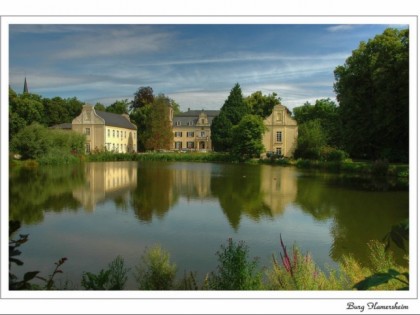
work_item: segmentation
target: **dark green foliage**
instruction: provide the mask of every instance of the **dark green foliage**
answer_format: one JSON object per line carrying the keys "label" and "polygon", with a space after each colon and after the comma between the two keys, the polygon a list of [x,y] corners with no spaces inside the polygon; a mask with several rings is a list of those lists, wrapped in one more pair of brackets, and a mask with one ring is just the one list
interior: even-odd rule
{"label": "dark green foliage", "polygon": [[406,251],[408,250],[407,244],[409,240],[409,223],[408,219],[396,225],[392,226],[391,231],[387,233],[383,240],[384,241],[386,245],[385,249],[389,250],[391,243],[391,241],[398,247]]}
{"label": "dark green foliage", "polygon": [[326,144],[332,147],[341,147],[341,124],[339,114],[339,109],[335,103],[329,99],[319,99],[321,100],[316,100],[314,106],[307,102],[302,106],[293,108],[293,115],[297,122],[298,122],[299,126],[310,121],[318,120],[324,132],[326,140]]}
{"label": "dark green foliage", "polygon": [[[127,98],[124,100],[118,100],[113,103],[107,107],[105,108],[106,112],[109,112],[117,114],[128,114],[128,108],[130,104],[130,103]],[[96,110],[96,106],[95,104],[95,108]]]}
{"label": "dark green foliage", "polygon": [[109,264],[107,269],[103,269],[97,274],[95,274],[88,272],[83,273],[81,284],[85,289],[90,290],[123,290],[127,279],[127,275],[129,271],[129,268],[126,268],[124,264],[124,259],[120,256],[118,256]]}
{"label": "dark green foliage", "polygon": [[276,92],[268,95],[263,95],[261,91],[257,91],[252,94],[244,99],[244,101],[250,109],[250,114],[257,115],[263,118],[263,119],[267,117],[272,114],[273,107],[281,102],[281,98],[277,96]]}
{"label": "dark green foliage", "polygon": [[265,127],[262,118],[258,116],[254,115],[247,115],[242,118],[238,125],[237,125],[232,128],[232,147],[231,151],[232,155],[239,159],[244,160],[256,157],[259,157],[264,150],[264,146],[262,143],[262,136],[265,131]]}
{"label": "dark green foliage", "polygon": [[297,147],[294,154],[295,158],[313,159],[315,160],[320,158],[322,148],[326,146],[327,142],[327,137],[325,131],[322,127],[320,119],[315,120],[310,120],[300,125],[299,126],[298,142]]}
{"label": "dark green foliage", "polygon": [[376,176],[385,176],[388,174],[389,162],[386,160],[377,160],[373,162],[371,168],[371,173]]}
{"label": "dark green foliage", "polygon": [[144,107],[144,106],[152,104],[154,101],[154,95],[153,90],[151,87],[147,86],[148,87],[140,87],[134,94],[134,100],[133,100],[131,105],[131,109],[135,109]]}
{"label": "dark green foliage", "polygon": [[19,132],[12,140],[10,144],[10,152],[17,152],[21,155],[23,159],[36,159],[40,157],[48,151],[50,147],[50,142],[47,136],[48,132],[46,128],[37,123],[31,125],[26,127]]}
{"label": "dark green foliage", "polygon": [[321,148],[320,155],[320,159],[323,161],[334,161],[339,162],[344,161],[347,157],[348,159],[348,155],[345,151],[337,149],[332,147],[326,146],[325,146]]}
{"label": "dark green foliage", "polygon": [[52,164],[57,163],[66,164],[80,161],[76,156],[83,154],[85,142],[85,136],[72,131],[65,131],[46,128],[39,124],[35,123],[24,128],[14,136],[10,144],[10,151],[20,153],[23,159],[35,159],[44,164]]}
{"label": "dark green foliage", "polygon": [[387,159],[391,161],[408,162],[409,116],[409,33],[408,29],[399,30],[390,28],[366,42],[361,42],[359,46],[346,61],[344,65],[337,67],[334,72],[336,81],[334,87],[340,105],[339,110],[343,131],[343,138],[345,150],[353,157],[372,159]]}
{"label": "dark green foliage", "polygon": [[232,130],[233,126],[237,125],[240,121],[245,115],[250,113],[250,109],[245,102],[242,95],[242,91],[238,83],[232,88],[232,89],[227,99],[223,105],[220,112],[219,116],[214,119],[211,126],[212,141],[215,151],[223,151],[225,152],[230,150],[232,143]]}
{"label": "dark green foliage", "polygon": [[258,263],[257,259],[250,261],[248,256],[249,250],[244,242],[234,243],[232,239],[229,238],[227,246],[222,245],[221,250],[216,253],[219,263],[216,274],[212,272],[208,277],[206,287],[211,290],[255,290],[262,289],[262,276],[258,269]]}
{"label": "dark green foliage", "polygon": [[400,282],[405,285],[405,286],[397,290],[409,290],[409,275],[407,272],[401,273],[393,269],[390,269],[386,272],[376,273],[355,284],[353,287],[358,290],[367,290],[374,287],[384,284],[386,284],[392,280],[396,280]]}
{"label": "dark green foliage", "polygon": [[233,125],[232,124],[227,117],[222,111],[219,115],[214,118],[211,127],[211,135],[213,146],[215,151],[220,152],[225,152],[229,151],[232,145],[232,129]]}

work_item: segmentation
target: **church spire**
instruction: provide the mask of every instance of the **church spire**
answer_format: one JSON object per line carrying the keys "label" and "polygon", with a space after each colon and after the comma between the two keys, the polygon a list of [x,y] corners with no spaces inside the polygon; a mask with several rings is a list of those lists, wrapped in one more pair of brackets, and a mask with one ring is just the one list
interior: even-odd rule
{"label": "church spire", "polygon": [[23,93],[29,93],[29,89],[28,88],[26,77],[25,76],[24,85]]}

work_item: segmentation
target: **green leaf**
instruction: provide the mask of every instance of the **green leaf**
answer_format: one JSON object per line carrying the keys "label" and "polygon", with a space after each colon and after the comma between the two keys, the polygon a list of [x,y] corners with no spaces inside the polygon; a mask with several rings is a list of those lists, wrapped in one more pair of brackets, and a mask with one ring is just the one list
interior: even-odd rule
{"label": "green leaf", "polygon": [[36,277],[36,275],[40,272],[38,271],[31,271],[33,272],[29,272],[25,273],[24,278],[24,282],[27,282],[31,280]]}
{"label": "green leaf", "polygon": [[358,290],[367,290],[371,288],[388,282],[392,279],[395,278],[389,273],[377,273],[373,275],[372,275],[357,283],[352,287]]}
{"label": "green leaf", "polygon": [[12,262],[20,266],[24,264],[23,263],[21,260],[14,258],[9,258],[10,262]]}

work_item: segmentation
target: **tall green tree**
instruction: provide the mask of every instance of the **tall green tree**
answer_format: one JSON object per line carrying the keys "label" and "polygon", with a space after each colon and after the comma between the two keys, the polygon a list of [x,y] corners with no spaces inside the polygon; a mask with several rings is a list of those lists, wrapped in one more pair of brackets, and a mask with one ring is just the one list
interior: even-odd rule
{"label": "tall green tree", "polygon": [[247,115],[242,118],[238,125],[237,125],[232,128],[232,149],[231,151],[233,155],[240,159],[244,159],[244,160],[255,157],[259,157],[264,150],[264,146],[262,142],[262,138],[265,128],[262,117],[255,115]]}
{"label": "tall green tree", "polygon": [[152,109],[150,113],[150,119],[148,123],[148,127],[150,128],[149,137],[145,141],[145,149],[148,150],[171,149],[173,141],[173,137],[172,126],[169,117],[170,101],[171,100],[162,94],[157,96],[154,100]]}
{"label": "tall green tree", "polygon": [[346,61],[344,65],[337,67],[334,72],[335,80],[334,88],[340,105],[339,109],[343,130],[343,137],[345,148],[351,156],[371,159],[386,158],[392,161],[408,161],[409,122],[409,29],[400,30],[390,28],[366,42],[361,42],[359,46]]}
{"label": "tall green tree", "polygon": [[216,117],[214,119],[211,126],[212,140],[213,146],[216,151],[228,151],[232,143],[232,127],[240,122],[243,116],[250,113],[250,109],[245,102],[242,93],[242,91],[238,83],[236,83],[225,102],[221,109],[220,114]]}
{"label": "tall green tree", "polygon": [[134,94],[134,98],[131,104],[131,110],[138,108],[141,108],[145,106],[153,103],[154,99],[154,94],[153,89],[149,86],[145,86],[147,87],[139,87],[139,88]]}
{"label": "tall green tree", "polygon": [[326,146],[327,142],[327,137],[325,131],[322,127],[321,121],[318,119],[310,120],[304,123],[299,125],[299,131],[297,147],[294,153],[295,158],[315,159],[319,159],[321,154],[321,149]]}
{"label": "tall green tree", "polygon": [[253,92],[250,96],[244,98],[244,101],[249,108],[251,113],[254,115],[257,115],[263,118],[263,119],[267,117],[272,114],[273,107],[281,102],[281,98],[276,95],[278,94],[274,93],[267,95],[263,95],[261,91]]}

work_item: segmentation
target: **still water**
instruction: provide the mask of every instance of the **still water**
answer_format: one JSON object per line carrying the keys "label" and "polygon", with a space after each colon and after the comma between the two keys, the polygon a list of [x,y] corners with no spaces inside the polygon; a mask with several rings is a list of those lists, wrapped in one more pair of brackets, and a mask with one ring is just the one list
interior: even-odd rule
{"label": "still water", "polygon": [[[206,163],[152,162],[98,162],[72,167],[44,167],[34,170],[10,171],[10,219],[22,221],[21,234],[29,234],[29,242],[21,247],[24,266],[12,268],[17,275],[27,271],[38,270],[45,276],[52,272],[55,261],[62,257],[69,258],[62,268],[64,273],[60,279],[70,281],[74,289],[81,289],[80,280],[83,272],[98,272],[120,254],[132,271],[146,248],[158,243],[170,252],[172,261],[178,265],[178,277],[189,271],[196,271],[200,282],[207,272],[215,270],[217,265],[216,253],[229,237],[236,241],[245,241],[249,247],[251,257],[259,257],[260,266],[270,267],[273,254],[279,256],[279,234],[290,249],[294,243],[304,252],[310,252],[318,265],[335,267],[342,254],[352,254],[364,264],[368,261],[367,241],[374,239],[382,239],[393,225],[408,217],[408,190],[382,181],[376,182],[323,173],[302,171],[292,167]],[[127,289],[135,289],[133,277],[129,276]]]}

